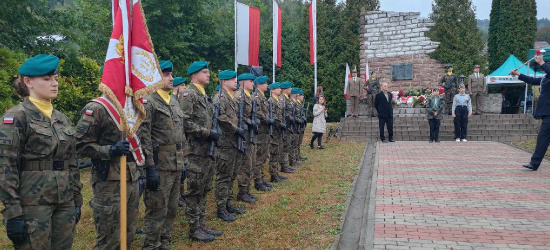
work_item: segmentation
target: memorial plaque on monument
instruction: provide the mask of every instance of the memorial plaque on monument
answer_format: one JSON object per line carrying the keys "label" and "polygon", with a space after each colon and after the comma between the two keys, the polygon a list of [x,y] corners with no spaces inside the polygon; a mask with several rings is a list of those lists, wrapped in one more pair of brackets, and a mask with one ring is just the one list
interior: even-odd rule
{"label": "memorial plaque on monument", "polygon": [[392,80],[412,80],[413,78],[413,64],[411,63],[404,63],[402,64],[392,64]]}

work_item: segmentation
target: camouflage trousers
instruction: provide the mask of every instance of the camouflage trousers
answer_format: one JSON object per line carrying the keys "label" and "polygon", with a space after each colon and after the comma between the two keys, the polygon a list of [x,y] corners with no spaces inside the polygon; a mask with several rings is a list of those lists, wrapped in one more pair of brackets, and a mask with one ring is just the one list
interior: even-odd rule
{"label": "camouflage trousers", "polygon": [[367,94],[366,98],[367,108],[367,115],[376,115],[376,110],[374,104],[376,92],[375,94],[374,92],[370,94]]}
{"label": "camouflage trousers", "polygon": [[285,132],[285,136],[282,141],[281,151],[281,155],[279,158],[279,162],[281,166],[281,168],[286,168],[288,165],[290,157],[291,146],[293,134],[288,131]]}
{"label": "camouflage trousers", "polygon": [[20,249],[24,250],[29,249],[71,249],[75,232],[75,215],[76,217],[74,201],[72,200],[61,204],[29,206],[22,206],[23,214],[27,224],[28,240],[22,245],[16,246],[15,249]]}
{"label": "camouflage trousers", "polygon": [[256,138],[256,154],[254,159],[254,163],[252,171],[252,174],[255,184],[259,184],[264,182],[265,178],[263,170],[263,167],[269,157],[270,147],[270,134],[259,134]]}
{"label": "camouflage trousers", "polygon": [[304,127],[304,131],[302,131],[299,137],[297,149],[298,149],[298,157],[302,158],[301,149],[301,145],[302,145],[305,132],[305,128]]}
{"label": "camouflage trousers", "polygon": [[201,156],[192,154],[188,156],[187,186],[187,190],[184,196],[186,204],[186,219],[188,222],[191,230],[195,230],[206,220],[206,195],[212,188],[212,181],[215,171],[214,161],[208,156]]}
{"label": "camouflage trousers", "polygon": [[234,147],[220,147],[216,149],[219,151],[218,158],[216,162],[216,178],[215,197],[216,203],[218,208],[226,208],[230,203],[233,199],[233,189],[234,183],[237,173],[237,168],[241,161],[242,153]]}
{"label": "camouflage trousers", "polygon": [[289,140],[289,146],[288,144],[289,150],[289,162],[291,167],[297,166],[298,160],[299,162],[298,147],[298,141],[301,135],[296,132],[295,134],[291,134]]}
{"label": "camouflage trousers", "polygon": [[[257,149],[256,145],[247,142],[247,147],[246,154],[242,158],[241,164],[238,165],[237,170],[238,192],[241,193],[250,193],[250,187],[252,176],[252,167],[256,157]],[[256,142],[258,137],[254,137]]]}
{"label": "camouflage trousers", "polygon": [[451,113],[452,109],[453,98],[454,98],[456,90],[454,89],[452,89],[448,91],[445,91],[444,95],[445,101],[445,114],[447,114]]}
{"label": "camouflage trousers", "polygon": [[277,176],[278,176],[279,166],[280,162],[281,162],[280,158],[282,157],[282,153],[283,141],[281,137],[281,133],[280,130],[274,129],[273,132],[273,136],[270,140],[269,153],[269,172],[272,177]]}
{"label": "camouflage trousers", "polygon": [[[112,181],[98,181],[92,185],[93,191],[93,197],[89,204],[93,211],[93,216],[96,229],[96,244],[94,249],[117,249],[120,245],[120,224],[119,220],[120,216],[120,183],[117,179]],[[127,246],[131,246],[133,241],[138,219],[139,193],[139,185],[137,181],[127,181],[127,242]]]}
{"label": "camouflage trousers", "polygon": [[160,179],[159,191],[152,191],[145,189],[144,201],[146,208],[144,219],[144,223],[143,234],[140,239],[143,249],[153,249],[164,248],[169,249],[170,247],[172,226],[177,214],[178,205],[180,194],[181,171],[158,171]]}

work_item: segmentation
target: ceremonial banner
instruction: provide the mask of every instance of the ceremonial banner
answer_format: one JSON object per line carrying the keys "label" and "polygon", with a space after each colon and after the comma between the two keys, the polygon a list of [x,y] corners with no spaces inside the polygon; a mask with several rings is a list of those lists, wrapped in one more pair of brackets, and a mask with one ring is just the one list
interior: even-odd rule
{"label": "ceremonial banner", "polygon": [[348,64],[346,62],[346,66],[345,81],[344,92],[345,98],[346,98],[350,97],[348,95],[348,86],[349,80],[351,77],[350,69]]}
{"label": "ceremonial banner", "polygon": [[259,66],[259,49],[260,27],[260,10],[241,3],[237,3],[237,13],[236,18],[237,25],[236,29],[237,35],[237,62],[242,65]]}
{"label": "ceremonial banner", "polygon": [[276,1],[274,0],[273,1],[273,62],[277,67],[281,67],[281,31],[282,23],[281,14],[281,10]]}
{"label": "ceremonial banner", "polygon": [[317,55],[316,51],[317,47],[316,48],[317,42],[317,33],[316,12],[317,12],[316,5],[316,0],[312,0],[312,2],[309,9],[310,29],[310,64],[313,65],[317,62]]}

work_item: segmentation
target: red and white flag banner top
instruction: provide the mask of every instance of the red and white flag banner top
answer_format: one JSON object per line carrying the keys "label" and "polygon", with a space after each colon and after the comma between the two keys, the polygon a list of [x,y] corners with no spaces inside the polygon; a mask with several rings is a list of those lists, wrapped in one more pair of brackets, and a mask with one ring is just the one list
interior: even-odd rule
{"label": "red and white flag banner top", "polygon": [[350,69],[348,64],[346,62],[346,70],[345,77],[344,94],[345,98],[346,98],[350,97],[348,95],[348,88],[349,80],[351,77]]}
{"label": "red and white flag banner top", "polygon": [[154,51],[147,27],[145,17],[139,0],[113,0],[113,28],[107,52],[101,83],[99,89],[115,108],[119,115],[120,130],[133,137],[145,117],[145,110],[141,102],[141,98],[159,89],[162,83],[162,75],[158,61]]}
{"label": "red and white flag banner top", "polygon": [[316,51],[317,47],[317,20],[316,16],[317,16],[316,0],[312,0],[312,2],[309,8],[310,30],[310,64],[313,65],[317,62],[317,55]]}
{"label": "red and white flag banner top", "polygon": [[275,0],[273,0],[273,62],[277,67],[281,67],[282,64],[281,61],[282,52],[281,47],[281,34],[282,22],[281,15],[282,13],[280,8]]}
{"label": "red and white flag banner top", "polygon": [[236,17],[237,21],[237,60],[238,64],[245,65],[259,66],[259,58],[260,24],[260,9],[255,8],[241,3],[237,3],[237,13]]}

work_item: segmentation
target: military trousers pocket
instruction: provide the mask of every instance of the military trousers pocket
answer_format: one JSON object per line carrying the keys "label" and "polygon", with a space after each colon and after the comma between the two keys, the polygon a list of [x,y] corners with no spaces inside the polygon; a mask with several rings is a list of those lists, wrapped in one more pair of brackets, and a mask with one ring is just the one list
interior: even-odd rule
{"label": "military trousers pocket", "polygon": [[93,211],[104,215],[108,215],[112,213],[113,211],[113,207],[112,205],[110,206],[100,204],[100,202],[98,202],[96,198],[93,198],[90,202],[89,204]]}

